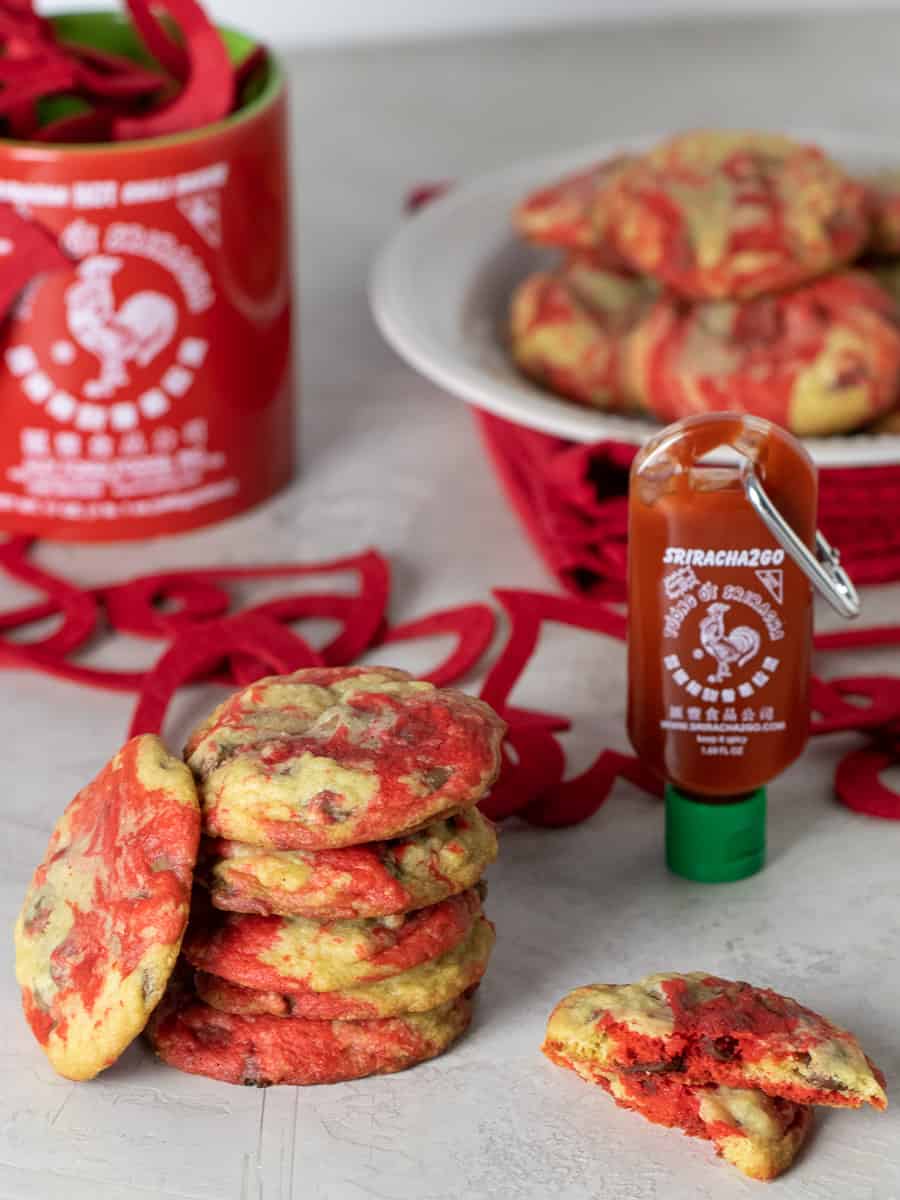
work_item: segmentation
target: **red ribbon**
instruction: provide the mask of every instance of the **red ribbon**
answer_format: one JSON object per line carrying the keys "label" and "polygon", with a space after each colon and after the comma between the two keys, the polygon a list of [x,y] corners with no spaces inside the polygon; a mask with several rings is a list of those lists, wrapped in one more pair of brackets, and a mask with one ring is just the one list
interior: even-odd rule
{"label": "red ribbon", "polygon": [[[496,632],[496,612],[486,604],[457,605],[392,627],[387,620],[389,567],[377,550],[321,563],[216,568],[151,574],[117,584],[86,588],[31,561],[32,542],[17,536],[0,545],[0,570],[41,593],[41,598],[0,613],[0,667],[38,670],[78,685],[138,693],[132,732],[161,731],[172,699],[182,687],[205,681],[240,687],[267,673],[285,673],[306,665],[344,665],[396,643],[453,636],[450,653],[422,675],[443,686],[455,683],[483,664]],[[501,778],[481,808],[496,820],[516,814],[537,826],[558,827],[586,820],[601,807],[619,778],[657,797],[661,786],[638,759],[617,749],[601,747],[586,771],[566,779],[566,755],[559,737],[572,723],[565,714],[525,709],[511,701],[548,623],[556,623],[622,641],[627,619],[618,608],[591,600],[524,590],[500,589],[495,594],[510,623],[507,635],[480,692],[510,723]],[[821,736],[855,729],[868,739],[839,762],[834,786],[838,799],[856,812],[900,820],[900,798],[880,778],[886,767],[900,761],[900,678],[881,674],[813,679],[811,733]],[[101,638],[118,632],[164,642],[158,661],[148,672],[102,670],[79,663],[75,656]],[[236,609],[228,584],[277,579],[310,581],[342,574],[356,576],[356,590],[294,592]],[[817,636],[818,651],[900,644],[900,627],[877,627]],[[318,650],[290,626],[324,618],[339,622],[339,630]],[[61,622],[54,631],[29,641],[21,639],[32,626],[53,616]]]}
{"label": "red ribbon", "polygon": [[181,687],[207,677],[235,652],[241,652],[262,663],[270,674],[287,674],[304,667],[323,666],[323,658],[298,635],[261,615],[244,613],[178,634],[142,682],[141,692],[129,728],[129,738],[144,733],[161,733],[171,699]]}
{"label": "red ribbon", "polygon": [[[0,115],[6,119],[7,131],[15,137],[55,142],[95,142],[153,137],[192,130],[219,121],[232,111],[248,79],[268,59],[265,49],[256,46],[239,65],[232,64],[223,37],[195,0],[126,0],[132,21],[156,65],[146,66],[133,58],[57,38],[53,23],[35,13],[31,2],[11,3],[7,0],[0,4]],[[56,95],[77,96],[90,105],[89,109],[40,125],[38,100]],[[164,9],[181,35],[177,39],[155,13]]]}
{"label": "red ribbon", "polygon": [[[199,128],[223,119],[231,110],[235,99],[235,72],[222,36],[195,0],[157,0],[156,5],[171,14],[182,33],[188,62],[187,71],[182,75],[183,64],[172,48],[171,40],[161,29],[150,50],[159,58],[165,38],[170,45],[165,54],[173,68],[178,60],[178,71],[172,71],[184,84],[170,102],[145,114],[117,117],[113,124],[113,136],[118,140],[163,136]],[[145,0],[128,0],[129,9],[139,29],[145,34],[153,27],[159,28],[150,6]]]}

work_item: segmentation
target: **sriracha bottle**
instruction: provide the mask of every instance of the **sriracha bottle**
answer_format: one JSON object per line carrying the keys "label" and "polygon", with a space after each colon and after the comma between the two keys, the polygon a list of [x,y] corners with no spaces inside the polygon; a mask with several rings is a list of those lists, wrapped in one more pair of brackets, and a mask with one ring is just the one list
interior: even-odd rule
{"label": "sriracha bottle", "polygon": [[[760,418],[721,413],[690,417],[665,429],[642,449],[632,466],[629,507],[629,668],[628,733],[636,753],[666,784],[666,852],[670,869],[691,879],[712,882],[735,880],[757,872],[765,861],[766,785],[801,754],[808,735],[813,602],[808,570],[794,556],[814,558],[816,543],[817,477],[807,451],[786,431]],[[746,483],[748,475],[774,509],[768,525],[751,502]],[[769,526],[779,520],[790,532],[776,537]],[[716,463],[714,451],[731,450],[726,463]]]}

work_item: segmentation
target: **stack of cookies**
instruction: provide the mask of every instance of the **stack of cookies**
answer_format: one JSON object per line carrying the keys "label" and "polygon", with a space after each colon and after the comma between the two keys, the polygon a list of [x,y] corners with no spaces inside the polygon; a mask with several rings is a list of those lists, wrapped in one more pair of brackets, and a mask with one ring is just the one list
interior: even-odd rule
{"label": "stack of cookies", "polygon": [[471,996],[483,974],[494,942],[493,928],[483,913],[481,876],[498,851],[494,829],[475,807],[498,775],[503,722],[479,700],[382,668],[321,668],[261,680],[225,701],[191,736],[185,754],[198,788],[204,829],[189,925],[175,982],[150,1022],[147,1032],[160,1058],[179,1069],[249,1085],[322,1083],[396,1071],[441,1053],[465,1030],[471,1017]]}
{"label": "stack of cookies", "polygon": [[509,349],[521,370],[544,387],[579,403],[614,412],[647,414],[666,422],[704,411],[735,411],[765,417],[800,435],[838,434],[894,419],[900,391],[900,322],[895,275],[870,270],[872,259],[900,256],[900,176],[896,173],[879,180],[856,181],[819,149],[777,134],[705,130],[678,135],[638,156],[620,156],[566,177],[526,197],[514,212],[515,230],[529,242],[561,251],[560,264],[527,277],[512,296]]}
{"label": "stack of cookies", "polygon": [[789,997],[743,982],[697,972],[653,974],[632,984],[583,986],[565,996],[550,1015],[543,1051],[553,1061],[603,1088],[622,1107],[638,1113],[648,1120],[713,1142],[718,1154],[751,1178],[770,1181],[789,1167],[805,1141],[811,1125],[811,1106],[858,1108],[867,1103],[882,1111],[887,1105],[884,1076],[866,1056],[853,1035]]}

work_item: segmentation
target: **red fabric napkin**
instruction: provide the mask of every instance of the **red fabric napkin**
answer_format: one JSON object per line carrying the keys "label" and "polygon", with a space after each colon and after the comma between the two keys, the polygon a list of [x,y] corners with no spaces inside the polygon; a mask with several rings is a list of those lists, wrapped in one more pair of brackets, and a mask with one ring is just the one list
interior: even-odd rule
{"label": "red fabric napkin", "polygon": [[[598,599],[625,600],[628,472],[636,447],[607,441],[583,445],[521,427],[479,410],[476,417],[489,454],[508,498],[553,575],[568,591]],[[831,468],[820,471],[819,525],[828,540],[840,550],[843,562],[858,585],[873,584],[900,579],[900,465],[859,468]]]}

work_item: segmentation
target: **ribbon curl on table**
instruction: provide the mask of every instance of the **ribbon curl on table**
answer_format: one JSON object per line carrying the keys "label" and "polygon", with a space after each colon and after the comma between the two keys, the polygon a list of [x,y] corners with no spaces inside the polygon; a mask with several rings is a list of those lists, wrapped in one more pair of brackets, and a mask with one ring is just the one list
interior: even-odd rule
{"label": "ribbon curl on table", "polygon": [[[0,612],[0,668],[37,670],[80,685],[137,693],[132,732],[162,731],[172,699],[182,687],[202,682],[242,687],[264,674],[286,672],[311,664],[346,665],[396,643],[450,634],[455,641],[447,657],[422,675],[444,686],[483,666],[497,626],[494,608],[480,602],[444,609],[392,627],[386,618],[390,575],[387,561],[375,550],[323,563],[211,568],[146,575],[121,583],[86,588],[29,560],[35,543],[17,536],[0,546],[0,570],[43,594],[41,599]],[[627,622],[621,610],[595,600],[524,590],[500,589],[494,593],[509,622],[505,642],[485,677],[481,695],[510,723],[501,777],[482,807],[495,820],[517,815],[537,826],[556,827],[579,823],[597,812],[619,778],[656,797],[661,786],[638,759],[617,749],[602,747],[586,770],[566,780],[566,754],[558,736],[572,725],[568,715],[523,709],[511,699],[536,650],[544,624],[549,622],[623,641]],[[855,729],[869,742],[846,755],[837,768],[836,793],[841,801],[858,812],[900,820],[900,799],[880,778],[885,768],[900,761],[900,679],[883,674],[814,680],[812,733],[819,735]],[[154,666],[145,672],[93,668],[72,658],[118,632],[159,640],[165,645]],[[260,579],[310,579],[338,574],[356,575],[357,591],[297,591],[238,608],[225,584]],[[819,635],[819,652],[865,646],[900,645],[900,626]],[[323,617],[340,621],[341,630],[319,649],[292,628]],[[50,617],[62,621],[55,631],[28,641],[16,638]],[[868,701],[863,708],[847,697]]]}

